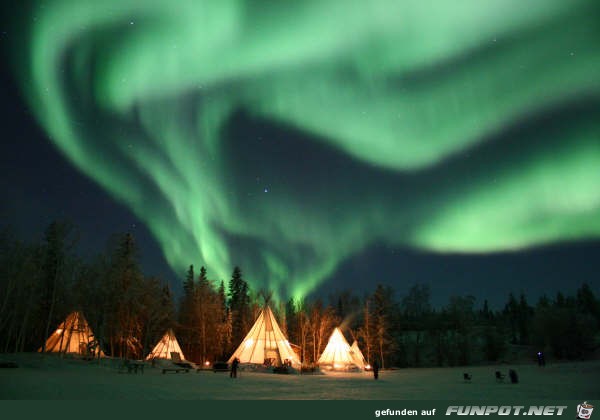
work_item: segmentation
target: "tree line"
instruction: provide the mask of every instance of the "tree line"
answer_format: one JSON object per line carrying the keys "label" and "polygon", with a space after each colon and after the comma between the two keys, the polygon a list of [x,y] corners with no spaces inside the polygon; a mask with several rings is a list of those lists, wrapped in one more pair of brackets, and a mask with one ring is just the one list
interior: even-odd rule
{"label": "tree line", "polygon": [[[206,267],[189,266],[183,277],[183,294],[176,299],[166,283],[158,278],[141,274],[134,235],[128,233],[113,236],[106,250],[91,261],[84,261],[75,254],[75,230],[69,224],[54,222],[46,229],[42,243],[29,244],[16,239],[6,230],[0,233],[0,353],[43,350],[45,340],[71,311],[82,310],[106,354],[117,357],[143,358],[169,327],[174,329],[186,358],[199,363],[227,360],[251,328],[269,294],[265,291],[252,290],[239,267],[234,267],[229,282],[210,280]],[[349,290],[298,301],[270,302],[281,328],[305,365],[315,364],[325,347],[334,327],[340,326],[350,342],[357,340],[368,363],[376,361],[383,367],[456,366],[476,363],[510,361],[534,358],[537,351],[544,351],[550,358],[574,360],[594,357],[599,348],[600,304],[588,284],[582,285],[573,296],[543,296],[533,305],[527,302],[526,296],[510,294],[502,310],[491,310],[486,300],[478,309],[474,296],[453,296],[443,308],[433,308],[430,302],[430,288],[417,283],[399,300],[391,287],[379,284],[372,292],[360,296]]]}

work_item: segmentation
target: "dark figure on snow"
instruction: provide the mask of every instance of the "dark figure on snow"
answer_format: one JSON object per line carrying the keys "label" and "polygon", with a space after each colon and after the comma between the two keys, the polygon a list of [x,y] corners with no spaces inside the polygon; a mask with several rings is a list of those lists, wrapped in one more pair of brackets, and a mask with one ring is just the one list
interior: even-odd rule
{"label": "dark figure on snow", "polygon": [[373,364],[372,371],[373,369],[374,379],[376,380],[378,379],[379,373],[379,364],[377,360],[375,360]]}
{"label": "dark figure on snow", "polygon": [[545,366],[545,360],[543,352],[539,351],[537,354],[538,361],[538,365],[541,367]]}
{"label": "dark figure on snow", "polygon": [[509,370],[509,375],[511,382],[512,383],[514,384],[518,383],[518,375],[516,371],[512,369]]}
{"label": "dark figure on snow", "polygon": [[232,378],[237,378],[237,372],[238,366],[240,362],[238,358],[236,356],[232,362],[230,376]]}

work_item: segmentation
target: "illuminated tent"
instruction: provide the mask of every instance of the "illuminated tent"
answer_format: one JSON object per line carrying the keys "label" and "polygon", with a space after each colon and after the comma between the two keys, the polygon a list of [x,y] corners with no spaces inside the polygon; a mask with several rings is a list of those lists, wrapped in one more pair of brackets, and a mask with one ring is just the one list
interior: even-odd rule
{"label": "illuminated tent", "polygon": [[289,364],[295,368],[300,368],[300,362],[298,357],[291,347],[288,341],[280,329],[272,311],[269,306],[265,306],[261,312],[253,326],[240,345],[235,351],[228,361],[229,364],[237,357],[242,364],[254,364],[272,366],[280,366],[285,364]]}
{"label": "illuminated tent", "polygon": [[165,359],[171,359],[171,353],[179,353],[180,359],[184,360],[185,358],[172,329],[168,329],[166,333],[156,345],[146,358],[146,360],[151,360],[156,358]]}
{"label": "illuminated tent", "polygon": [[[45,348],[46,352],[75,354],[86,355],[90,355],[92,349],[98,348],[98,344],[94,337],[94,335],[85,318],[81,312],[77,311],[68,315],[64,322],[62,322],[50,337],[46,341]],[[100,356],[104,357],[104,353],[100,350]],[[41,352],[42,348],[37,351]]]}
{"label": "illuminated tent", "polygon": [[334,370],[347,370],[359,367],[355,361],[351,348],[339,328],[336,327],[333,332],[326,346],[317,363],[321,367]]}
{"label": "illuminated tent", "polygon": [[363,370],[365,369],[366,362],[364,357],[360,349],[359,349],[357,341],[355,340],[350,348],[352,359],[355,365],[359,368]]}

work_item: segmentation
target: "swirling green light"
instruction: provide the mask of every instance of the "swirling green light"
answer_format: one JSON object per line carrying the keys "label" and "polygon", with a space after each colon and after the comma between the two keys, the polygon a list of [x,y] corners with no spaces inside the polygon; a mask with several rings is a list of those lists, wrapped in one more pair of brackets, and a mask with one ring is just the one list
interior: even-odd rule
{"label": "swirling green light", "polygon": [[[519,0],[442,2],[396,1],[355,2],[344,0],[290,2],[246,1],[123,1],[44,1],[34,5],[25,45],[15,46],[17,67],[24,92],[52,141],[75,165],[139,215],[153,231],[174,271],[180,272],[191,262],[202,262],[221,278],[226,279],[235,263],[242,266],[255,287],[267,286],[286,295],[303,296],[331,274],[341,261],[376,241],[454,252],[490,252],[600,235],[600,142],[597,101],[600,84],[599,7],[592,1],[535,0],[525,7]],[[258,199],[262,185],[253,190],[245,179],[231,177],[232,156],[225,152],[223,136],[239,109],[259,120],[295,127],[368,171],[379,170],[367,180],[375,185],[358,184],[351,173],[336,172],[335,188],[301,194],[282,183]],[[508,152],[475,176],[445,168],[468,152],[470,162],[486,162],[479,149],[488,142],[502,143],[504,129],[583,97],[591,98],[584,118],[565,117],[564,130],[555,130],[539,121],[534,150],[523,160],[514,141],[506,146]],[[256,250],[235,246],[236,239],[250,240]],[[532,140],[522,135],[523,145]]]}

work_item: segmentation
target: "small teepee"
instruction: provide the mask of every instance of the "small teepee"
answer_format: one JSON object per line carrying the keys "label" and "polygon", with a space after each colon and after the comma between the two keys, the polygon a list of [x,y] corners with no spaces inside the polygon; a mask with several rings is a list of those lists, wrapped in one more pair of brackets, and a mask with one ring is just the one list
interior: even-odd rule
{"label": "small teepee", "polygon": [[364,357],[360,349],[356,340],[355,339],[350,349],[352,359],[355,365],[359,368],[363,370],[364,370],[366,366],[366,362]]}
{"label": "small teepee", "polygon": [[[105,357],[101,349],[97,350],[98,344],[91,329],[82,313],[79,310],[68,315],[64,322],[62,322],[50,337],[46,340],[45,351],[51,353],[62,353],[77,354],[87,356],[93,351],[100,351],[99,357]],[[42,348],[37,351],[41,352]]]}
{"label": "small teepee", "polygon": [[333,332],[326,346],[317,363],[320,367],[331,370],[349,370],[357,367],[352,353],[351,348],[339,328],[336,327]]}
{"label": "small teepee", "polygon": [[298,357],[291,347],[288,341],[280,329],[272,311],[267,304],[262,310],[253,326],[240,345],[235,351],[228,361],[230,364],[237,357],[242,364],[252,364],[272,366],[290,365],[295,368],[300,368],[300,362]]}
{"label": "small teepee", "polygon": [[146,360],[159,359],[172,359],[171,353],[178,353],[181,360],[184,360],[185,358],[172,329],[168,329],[166,333],[156,345],[146,358]]}

